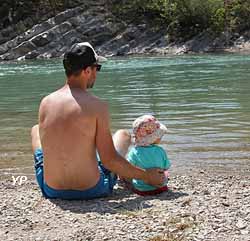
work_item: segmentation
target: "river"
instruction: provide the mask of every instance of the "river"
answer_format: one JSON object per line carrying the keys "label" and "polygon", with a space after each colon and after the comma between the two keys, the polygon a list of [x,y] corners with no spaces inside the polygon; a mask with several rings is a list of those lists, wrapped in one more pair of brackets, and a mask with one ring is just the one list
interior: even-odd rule
{"label": "river", "polygon": [[[220,55],[195,55],[156,57],[129,57],[109,60],[106,64],[102,66],[102,71],[98,75],[94,88],[90,92],[109,102],[110,108],[112,133],[119,128],[130,129],[134,119],[143,114],[153,114],[172,131],[162,139],[162,145],[166,149],[173,164],[172,168],[193,169],[197,167],[226,167],[231,170],[246,169],[250,167],[250,55],[222,54]],[[61,60],[52,60],[0,63],[0,173],[6,175],[14,173],[32,175],[33,171],[33,164],[30,143],[30,128],[37,123],[37,114],[40,101],[44,96],[62,86],[66,82]]]}

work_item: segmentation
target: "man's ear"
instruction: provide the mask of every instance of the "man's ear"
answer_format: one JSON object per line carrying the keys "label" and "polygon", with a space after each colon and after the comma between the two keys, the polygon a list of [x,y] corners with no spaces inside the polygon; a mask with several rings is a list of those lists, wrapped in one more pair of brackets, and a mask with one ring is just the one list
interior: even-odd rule
{"label": "man's ear", "polygon": [[91,72],[91,67],[89,66],[84,70],[86,74],[90,74]]}
{"label": "man's ear", "polygon": [[81,74],[83,76],[88,75],[90,71],[88,68],[90,67],[85,68],[87,69],[82,69]]}

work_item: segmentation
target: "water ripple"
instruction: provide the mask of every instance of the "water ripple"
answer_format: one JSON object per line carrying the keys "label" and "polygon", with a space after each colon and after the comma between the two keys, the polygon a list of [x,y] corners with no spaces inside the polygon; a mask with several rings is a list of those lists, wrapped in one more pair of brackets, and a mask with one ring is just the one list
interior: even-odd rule
{"label": "water ripple", "polygon": [[[138,116],[146,113],[155,115],[167,126],[171,132],[162,139],[163,145],[168,151],[174,165],[192,165],[196,163],[212,165],[218,163],[229,165],[242,165],[250,159],[250,97],[249,93],[250,89],[250,56],[234,55],[187,55],[189,56],[148,57],[116,59],[110,59],[99,74],[93,93],[109,102],[112,121],[111,127],[113,131],[119,128],[127,128],[131,130],[133,120]],[[32,156],[30,152],[30,127],[37,123],[37,113],[40,101],[46,95],[64,84],[65,78],[61,60],[52,60],[48,61],[35,61],[0,63],[0,152],[4,154],[1,160],[0,168],[32,166]]]}

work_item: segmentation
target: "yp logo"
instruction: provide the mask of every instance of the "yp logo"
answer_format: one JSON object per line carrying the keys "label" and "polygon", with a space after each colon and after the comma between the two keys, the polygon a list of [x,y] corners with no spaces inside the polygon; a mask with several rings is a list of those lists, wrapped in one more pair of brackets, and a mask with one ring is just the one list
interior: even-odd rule
{"label": "yp logo", "polygon": [[18,177],[12,176],[13,183],[14,187],[15,185],[19,185],[19,186],[23,184],[28,180],[27,176],[16,176]]}

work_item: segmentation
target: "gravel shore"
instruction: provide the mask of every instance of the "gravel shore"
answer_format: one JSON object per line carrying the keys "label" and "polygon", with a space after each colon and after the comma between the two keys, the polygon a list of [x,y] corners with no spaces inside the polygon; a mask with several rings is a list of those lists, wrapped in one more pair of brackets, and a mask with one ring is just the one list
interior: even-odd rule
{"label": "gravel shore", "polygon": [[70,241],[74,240],[93,241],[109,240],[124,241],[128,240],[149,241],[174,241],[197,240],[232,241],[250,241],[250,174],[223,174],[205,170],[196,170],[196,173],[173,173],[169,183],[170,191],[156,196],[148,197],[141,197],[128,191],[118,185],[111,197],[87,201],[46,200],[42,197],[36,183],[33,179],[29,179],[21,185],[13,185],[12,179],[0,180],[0,240],[42,240],[55,240]]}

